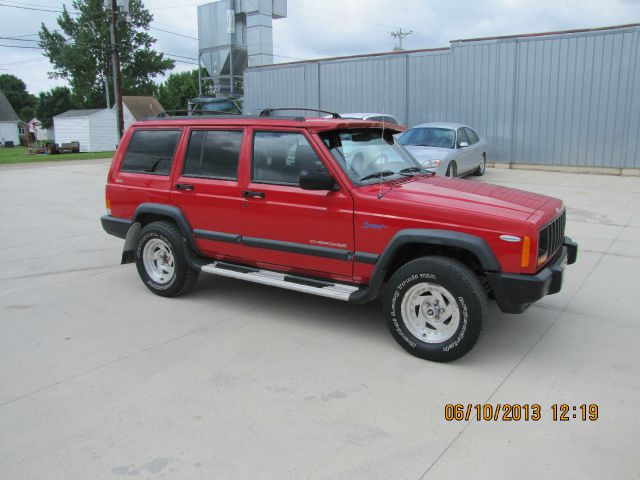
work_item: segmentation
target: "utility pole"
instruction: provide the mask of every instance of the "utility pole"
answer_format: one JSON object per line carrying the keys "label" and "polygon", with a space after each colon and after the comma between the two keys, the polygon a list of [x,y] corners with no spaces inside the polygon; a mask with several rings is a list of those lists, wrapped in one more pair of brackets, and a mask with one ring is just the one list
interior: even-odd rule
{"label": "utility pole", "polygon": [[118,142],[122,135],[124,127],[123,112],[121,86],[120,59],[119,52],[119,34],[117,26],[118,10],[117,0],[110,0],[111,7],[110,26],[111,47],[113,70],[114,96],[114,106],[116,110]]}
{"label": "utility pole", "polygon": [[403,39],[414,32],[411,31],[405,32],[404,33],[401,27],[398,31],[391,32],[391,36],[398,39],[398,45],[394,47],[394,51],[402,51],[403,49]]}

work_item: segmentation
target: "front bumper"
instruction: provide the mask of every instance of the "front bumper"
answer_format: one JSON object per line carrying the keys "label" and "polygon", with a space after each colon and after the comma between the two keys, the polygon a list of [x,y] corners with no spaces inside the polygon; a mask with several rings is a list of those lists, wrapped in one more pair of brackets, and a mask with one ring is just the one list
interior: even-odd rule
{"label": "front bumper", "polygon": [[547,295],[558,293],[561,289],[566,265],[575,263],[577,257],[578,245],[568,237],[564,237],[563,245],[555,259],[539,272],[533,275],[529,275],[506,273],[486,273],[499,307],[505,313],[521,313],[528,308],[531,304]]}

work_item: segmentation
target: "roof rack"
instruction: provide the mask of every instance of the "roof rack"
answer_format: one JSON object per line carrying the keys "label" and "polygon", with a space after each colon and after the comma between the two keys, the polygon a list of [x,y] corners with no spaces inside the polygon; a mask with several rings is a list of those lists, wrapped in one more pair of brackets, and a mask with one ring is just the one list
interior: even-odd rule
{"label": "roof rack", "polygon": [[261,117],[269,117],[274,116],[273,113],[279,111],[309,111],[322,113],[327,114],[332,116],[332,118],[337,119],[341,118],[340,114],[333,112],[318,109],[302,108],[295,107],[293,108],[268,108],[261,111],[259,115]]}
{"label": "roof rack", "polygon": [[202,110],[188,110],[185,109],[181,110],[169,110],[161,112],[157,115],[157,118],[161,119],[169,117],[187,116],[198,117],[207,117],[212,116],[216,117],[225,116],[239,116],[243,115],[239,113],[227,112],[206,111]]}

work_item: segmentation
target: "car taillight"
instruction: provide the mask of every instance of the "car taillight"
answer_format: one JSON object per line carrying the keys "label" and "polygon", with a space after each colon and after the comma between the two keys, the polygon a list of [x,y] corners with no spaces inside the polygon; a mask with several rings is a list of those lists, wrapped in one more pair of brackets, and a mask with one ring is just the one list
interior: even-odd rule
{"label": "car taillight", "polygon": [[108,193],[108,191],[107,189],[105,196],[105,203],[106,207],[107,215],[111,215],[111,210],[110,201]]}

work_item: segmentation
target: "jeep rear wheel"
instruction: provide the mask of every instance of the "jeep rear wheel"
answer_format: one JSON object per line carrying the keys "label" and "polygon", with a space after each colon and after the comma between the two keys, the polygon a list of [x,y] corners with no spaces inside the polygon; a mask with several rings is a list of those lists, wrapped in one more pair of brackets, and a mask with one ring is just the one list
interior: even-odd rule
{"label": "jeep rear wheel", "polygon": [[392,277],[388,283],[384,294],[384,308],[388,327],[398,343],[411,354],[424,359],[440,362],[445,362],[457,359],[470,351],[477,341],[483,329],[487,314],[487,296],[477,276],[461,263],[445,257],[434,256],[416,259],[401,267]]}
{"label": "jeep rear wheel", "polygon": [[192,288],[196,281],[199,272],[188,265],[184,256],[182,238],[178,230],[172,223],[162,221],[148,224],[142,229],[135,254],[135,259],[138,272],[144,284],[154,293],[161,296],[170,297],[180,296]]}

